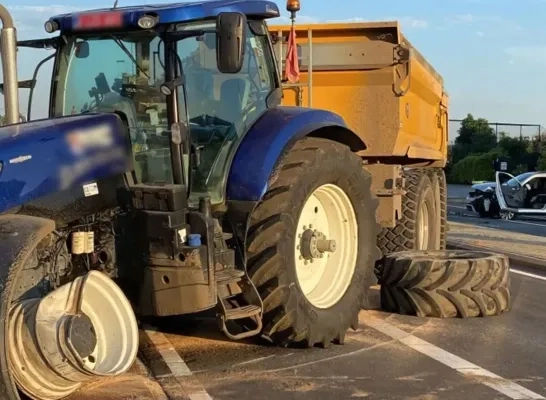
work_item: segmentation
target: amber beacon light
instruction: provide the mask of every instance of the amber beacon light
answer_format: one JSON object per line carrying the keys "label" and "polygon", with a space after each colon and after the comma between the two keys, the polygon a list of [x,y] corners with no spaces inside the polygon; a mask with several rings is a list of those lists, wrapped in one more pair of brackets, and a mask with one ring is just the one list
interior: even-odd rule
{"label": "amber beacon light", "polygon": [[291,18],[295,20],[296,12],[300,11],[300,1],[298,0],[287,0],[286,4],[286,8],[291,14]]}

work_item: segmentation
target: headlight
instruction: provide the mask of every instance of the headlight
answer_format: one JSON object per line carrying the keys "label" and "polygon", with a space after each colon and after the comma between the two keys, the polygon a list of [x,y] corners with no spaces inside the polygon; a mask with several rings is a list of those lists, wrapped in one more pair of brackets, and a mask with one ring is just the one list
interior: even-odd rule
{"label": "headlight", "polygon": [[143,15],[138,21],[138,25],[143,29],[150,29],[154,28],[157,24],[158,22],[158,18],[153,16],[147,15]]}

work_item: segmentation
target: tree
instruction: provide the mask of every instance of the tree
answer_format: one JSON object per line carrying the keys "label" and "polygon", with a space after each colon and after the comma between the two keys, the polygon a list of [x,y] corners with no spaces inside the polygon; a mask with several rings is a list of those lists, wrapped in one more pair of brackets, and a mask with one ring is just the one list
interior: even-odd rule
{"label": "tree", "polygon": [[518,137],[511,137],[504,133],[502,133],[499,140],[498,145],[502,150],[504,155],[506,155],[515,160],[520,160],[527,152],[529,145],[529,140],[523,139],[523,140]]}
{"label": "tree", "polygon": [[537,170],[542,171],[546,171],[546,151],[543,151],[538,161],[537,166]]}
{"label": "tree", "polygon": [[455,143],[468,148],[470,153],[483,153],[487,152],[496,146],[496,137],[495,132],[486,119],[482,118],[475,119],[472,114],[468,114],[466,118],[462,120]]}
{"label": "tree", "polygon": [[468,114],[466,118],[462,120],[455,143],[452,150],[453,158],[453,162],[456,163],[471,154],[481,154],[486,153],[496,147],[496,137],[495,132],[486,119],[482,118],[475,119],[472,114]]}

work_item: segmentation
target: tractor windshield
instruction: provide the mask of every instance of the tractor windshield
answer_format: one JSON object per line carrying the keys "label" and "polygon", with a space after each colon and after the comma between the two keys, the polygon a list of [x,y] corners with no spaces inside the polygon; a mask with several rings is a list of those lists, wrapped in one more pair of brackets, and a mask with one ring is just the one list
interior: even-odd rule
{"label": "tractor windshield", "polygon": [[135,164],[136,180],[141,183],[172,183],[172,170],[170,150],[169,126],[166,109],[166,97],[160,93],[159,87],[164,81],[164,70],[159,60],[158,54],[163,48],[160,38],[152,33],[136,33],[94,36],[69,37],[61,49],[54,80],[53,107],[54,117],[89,112],[106,112],[121,111],[127,116],[130,132]]}
{"label": "tractor windshield", "polygon": [[[70,37],[61,49],[54,82],[53,115],[59,116],[85,112],[123,112],[128,118],[134,157],[136,178],[139,183],[173,183],[171,144],[168,132],[172,123],[167,116],[167,97],[160,92],[159,87],[165,80],[163,40],[152,33],[133,32],[122,34],[93,36],[89,35]],[[195,160],[192,164],[190,202],[195,204],[201,196],[208,195],[215,204],[224,201],[224,188],[231,160],[243,135],[267,108],[267,98],[276,87],[274,60],[263,23],[260,30],[248,25],[243,69],[235,74],[223,74],[217,69],[215,24],[202,24],[197,28],[190,24],[180,24],[176,30],[188,32],[175,42],[180,70],[176,73],[185,75],[184,86],[178,90],[178,119],[188,125]]]}

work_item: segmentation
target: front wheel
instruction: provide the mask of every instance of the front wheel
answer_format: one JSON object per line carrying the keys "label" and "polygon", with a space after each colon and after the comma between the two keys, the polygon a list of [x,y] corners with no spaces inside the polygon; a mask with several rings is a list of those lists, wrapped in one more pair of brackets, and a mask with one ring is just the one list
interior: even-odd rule
{"label": "front wheel", "polygon": [[[136,358],[138,349],[138,328],[136,318],[129,302],[119,287],[106,275],[96,270],[69,276],[60,274],[69,263],[71,256],[65,243],[66,236],[54,231],[54,222],[40,218],[9,214],[0,217],[0,275],[0,394],[2,399],[16,400],[28,397],[35,400],[60,400],[70,395],[84,384],[93,380],[121,374],[128,370]],[[61,286],[57,286],[57,277],[70,281]]]}
{"label": "front wheel", "polygon": [[264,307],[264,334],[273,342],[284,345],[300,343],[310,346],[317,344],[328,345],[332,342],[342,342],[348,328],[358,323],[358,314],[367,297],[368,288],[374,284],[374,264],[381,254],[375,243],[379,228],[374,217],[378,202],[371,194],[371,176],[363,169],[361,160],[345,146],[325,139],[307,138],[300,141],[285,155],[270,182],[269,189],[253,213],[247,240],[248,272],[262,299]]}
{"label": "front wheel", "polygon": [[512,212],[500,211],[499,214],[500,218],[507,221],[513,220],[516,218],[516,214]]}

